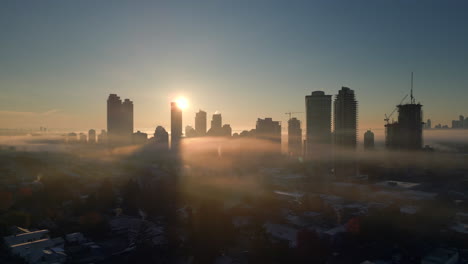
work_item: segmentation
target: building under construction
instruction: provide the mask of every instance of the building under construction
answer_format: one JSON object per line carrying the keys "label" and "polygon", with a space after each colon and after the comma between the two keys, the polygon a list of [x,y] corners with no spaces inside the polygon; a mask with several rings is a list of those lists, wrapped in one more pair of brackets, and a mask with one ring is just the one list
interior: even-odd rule
{"label": "building under construction", "polygon": [[395,110],[398,110],[398,121],[389,123],[389,116],[384,120],[388,123],[385,125],[386,141],[385,141],[387,149],[402,150],[420,150],[423,146],[423,139],[422,132],[423,124],[422,106],[420,103],[416,103],[412,93],[412,87],[411,90],[411,98],[410,103],[406,104],[399,103]]}

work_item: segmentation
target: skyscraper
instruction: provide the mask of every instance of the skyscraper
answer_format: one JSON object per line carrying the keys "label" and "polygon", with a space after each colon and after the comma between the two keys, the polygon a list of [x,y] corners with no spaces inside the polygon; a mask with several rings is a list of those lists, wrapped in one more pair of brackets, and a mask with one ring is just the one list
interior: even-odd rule
{"label": "skyscraper", "polygon": [[154,136],[154,140],[157,145],[166,150],[169,148],[169,139],[168,132],[161,126],[157,126],[155,130]]}
{"label": "skyscraper", "polygon": [[222,117],[220,113],[216,113],[214,114],[213,114],[211,122],[211,128],[208,130],[207,135],[210,136],[223,136],[222,121]]}
{"label": "skyscraper", "polygon": [[103,129],[102,129],[100,134],[98,136],[98,143],[101,144],[107,144],[108,142],[108,138],[107,131]]}
{"label": "skyscraper", "polygon": [[390,149],[401,150],[418,150],[423,147],[422,126],[423,126],[422,117],[422,105],[418,103],[411,102],[410,104],[397,105],[398,111],[398,121],[393,123],[389,123],[385,125],[386,130],[386,147]]}
{"label": "skyscraper", "polygon": [[427,129],[431,129],[432,127],[431,119],[427,119],[427,121],[425,127]]}
{"label": "skyscraper", "polygon": [[314,153],[318,155],[326,151],[330,152],[331,144],[331,115],[332,111],[331,106],[331,95],[327,95],[322,91],[315,91],[310,95],[305,97],[306,111],[306,147],[306,154],[310,157]]}
{"label": "skyscraper", "polygon": [[342,148],[350,148],[355,149],[357,144],[357,100],[356,102],[354,91],[347,87],[343,87],[336,96],[334,103],[334,138],[335,146]]}
{"label": "skyscraper", "polygon": [[96,131],[94,129],[90,129],[88,132],[88,143],[96,143]]}
{"label": "skyscraper", "polygon": [[205,136],[207,131],[207,114],[205,111],[201,110],[198,110],[200,111],[196,113],[195,120],[195,130],[197,134],[197,136]]}
{"label": "skyscraper", "polygon": [[195,129],[191,126],[186,126],[185,129],[185,137],[196,137],[197,135],[197,133]]}
{"label": "skyscraper", "polygon": [[128,99],[125,99],[121,106],[122,108],[123,124],[122,128],[122,132],[125,136],[134,134],[133,133],[134,128],[133,125],[133,102]]}
{"label": "skyscraper", "polygon": [[133,102],[126,98],[123,103],[119,96],[115,94],[110,94],[107,101],[107,120],[108,140],[110,144],[127,144],[131,143],[133,131]]}
{"label": "skyscraper", "polygon": [[374,133],[370,130],[368,130],[364,135],[364,148],[365,150],[369,150],[374,149],[374,144],[375,146],[374,139]]}
{"label": "skyscraper", "polygon": [[220,113],[217,113],[213,114],[211,122],[211,129],[218,130],[222,128],[222,117]]}
{"label": "skyscraper", "polygon": [[140,144],[145,144],[147,140],[147,133],[144,133],[140,131],[136,131],[138,132],[133,133],[132,138],[132,143],[135,144],[142,145]]}
{"label": "skyscraper", "polygon": [[232,133],[232,129],[230,125],[228,124],[224,124],[222,127],[222,136],[229,137],[231,137]]}
{"label": "skyscraper", "polygon": [[294,117],[288,120],[288,151],[290,155],[295,156],[300,156],[302,153],[302,135],[301,122],[296,118]]}
{"label": "skyscraper", "polygon": [[182,109],[178,106],[176,102],[171,102],[171,149],[174,149],[179,146],[181,137],[182,135]]}
{"label": "skyscraper", "polygon": [[281,153],[281,122],[279,121],[273,121],[272,118],[267,118],[263,119],[259,118],[257,119],[256,128],[256,137],[259,139],[269,140],[275,144],[277,149],[277,153]]}

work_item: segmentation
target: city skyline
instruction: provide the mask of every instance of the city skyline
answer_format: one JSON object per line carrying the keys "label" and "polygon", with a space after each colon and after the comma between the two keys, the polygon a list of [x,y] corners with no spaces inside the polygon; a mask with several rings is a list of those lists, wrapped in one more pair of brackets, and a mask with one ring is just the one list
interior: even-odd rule
{"label": "city skyline", "polygon": [[[170,110],[166,107],[175,97],[184,96],[190,101],[182,122],[193,126],[193,114],[200,108],[210,114],[219,110],[235,131],[254,127],[258,116],[270,116],[275,120],[288,121],[283,112],[303,111],[303,96],[317,90],[333,95],[340,86],[349,86],[358,93],[361,109],[359,128],[363,131],[370,128],[383,130],[384,118],[410,89],[409,73],[415,71],[415,95],[424,105],[424,119],[429,118],[435,123],[449,123],[453,116],[466,113],[464,107],[464,91],[467,86],[465,48],[468,40],[463,31],[467,19],[462,10],[466,10],[466,3],[451,1],[447,4],[430,1],[379,3],[371,2],[359,8],[342,0],[339,5],[320,1],[314,3],[300,2],[294,6],[285,6],[273,0],[267,4],[242,2],[199,5],[176,3],[116,4],[110,9],[104,1],[90,5],[41,1],[30,8],[17,3],[6,3],[1,10],[0,20],[6,26],[4,47],[0,51],[1,85],[2,89],[0,116],[1,128],[35,128],[41,126],[52,128],[82,130],[105,128],[105,109],[100,103],[110,92],[125,95],[135,101],[135,128],[153,128],[158,124],[168,128],[170,124]],[[305,121],[303,116],[297,115],[298,120]],[[27,21],[21,20],[22,16],[29,16]]]}

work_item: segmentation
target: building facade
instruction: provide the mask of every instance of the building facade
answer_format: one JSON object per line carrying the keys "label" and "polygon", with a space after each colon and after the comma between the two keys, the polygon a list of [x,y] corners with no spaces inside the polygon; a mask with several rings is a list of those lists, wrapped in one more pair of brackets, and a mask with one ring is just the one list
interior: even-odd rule
{"label": "building facade", "polygon": [[331,104],[331,95],[327,95],[322,91],[314,91],[312,94],[305,97],[306,111],[306,137],[305,142],[306,156],[311,157],[314,153],[318,154],[323,152],[326,149],[331,149],[331,125],[332,127],[331,118],[332,111]]}
{"label": "building facade", "polygon": [[290,155],[295,156],[301,156],[302,154],[302,135],[301,122],[295,117],[288,120],[288,151]]}
{"label": "building facade", "polygon": [[201,110],[198,110],[200,111],[196,113],[195,120],[195,129],[197,136],[205,136],[207,131],[207,114],[205,111]]}
{"label": "building facade", "polygon": [[179,146],[182,134],[182,109],[178,106],[176,102],[171,102],[171,149],[174,149]]}
{"label": "building facade", "polygon": [[343,87],[336,96],[334,103],[334,143],[336,147],[340,148],[355,149],[357,145],[357,107],[358,105],[356,100],[354,91],[347,87]]}
{"label": "building facade", "polygon": [[130,144],[132,139],[133,129],[133,102],[127,98],[123,102],[117,94],[110,94],[107,101],[107,121],[108,141],[111,145],[126,144]]}

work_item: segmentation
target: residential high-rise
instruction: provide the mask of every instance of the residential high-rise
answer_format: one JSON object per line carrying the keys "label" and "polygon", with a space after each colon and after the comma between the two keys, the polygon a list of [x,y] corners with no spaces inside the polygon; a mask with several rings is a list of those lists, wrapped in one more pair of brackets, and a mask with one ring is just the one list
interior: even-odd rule
{"label": "residential high-rise", "polygon": [[108,142],[108,138],[106,130],[102,129],[104,130],[101,130],[101,132],[98,136],[98,143],[101,144],[107,144]]}
{"label": "residential high-rise", "polygon": [[220,113],[216,113],[214,114],[213,114],[211,122],[211,128],[208,130],[207,135],[210,136],[223,136],[222,121],[222,117]]}
{"label": "residential high-rise", "polygon": [[108,139],[109,143],[113,145],[118,144],[127,144],[131,143],[132,136],[133,132],[133,102],[126,98],[123,103],[119,96],[115,94],[110,94],[107,101],[107,121]]}
{"label": "residential high-rise", "polygon": [[147,137],[147,133],[144,133],[140,131],[136,131],[138,132],[133,133],[132,138],[132,143],[134,144],[141,145],[146,143],[148,138]]}
{"label": "residential high-rise", "polygon": [[169,148],[169,139],[168,132],[161,126],[157,126],[155,130],[154,136],[154,140],[156,144],[166,150]]}
{"label": "residential high-rise", "polygon": [[231,137],[232,133],[232,129],[230,125],[228,124],[224,124],[222,127],[222,136],[229,137]]}
{"label": "residential high-rise", "polygon": [[272,118],[266,118],[264,119],[258,118],[256,124],[256,138],[261,139],[268,140],[272,142],[276,145],[277,151],[277,153],[281,153],[281,122],[279,121],[273,121]]}
{"label": "residential high-rise", "polygon": [[364,148],[365,150],[369,150],[374,149],[375,143],[374,138],[374,134],[371,130],[367,130],[367,131],[364,135]]}
{"label": "residential high-rise", "polygon": [[197,135],[197,133],[195,129],[191,126],[186,126],[185,129],[185,137],[196,137]]}
{"label": "residential high-rise", "polygon": [[82,133],[79,134],[79,139],[80,143],[85,144],[87,143],[87,138],[86,134]]}
{"label": "residential high-rise", "polygon": [[403,104],[397,105],[398,113],[398,122],[386,123],[385,128],[386,137],[385,141],[387,149],[402,150],[418,150],[422,149],[423,145],[422,126],[423,128],[422,105],[418,103],[416,104],[413,97],[411,95],[411,102],[407,104]]}
{"label": "residential high-rise", "polygon": [[96,143],[96,131],[94,129],[90,129],[88,132],[88,143],[94,143],[92,144]]}
{"label": "residential high-rise", "polygon": [[331,95],[327,95],[322,91],[314,91],[312,94],[305,97],[306,111],[306,138],[305,142],[306,154],[309,158],[314,153],[319,156],[325,151],[330,153],[331,145],[331,116],[332,112],[331,103]]}
{"label": "residential high-rise", "polygon": [[205,111],[201,110],[198,110],[200,111],[196,113],[195,120],[195,129],[197,136],[205,136],[207,131],[207,114]]}
{"label": "residential high-rise", "polygon": [[347,87],[343,87],[336,96],[334,103],[334,142],[336,147],[341,148],[348,148],[355,149],[357,144],[357,102],[355,96],[354,91]]}
{"label": "residential high-rise", "polygon": [[174,149],[179,146],[181,137],[182,135],[182,109],[178,106],[176,102],[171,102],[171,149]]}
{"label": "residential high-rise", "polygon": [[294,117],[288,120],[288,151],[290,155],[294,156],[298,156],[302,155],[302,135],[301,122],[296,118]]}
{"label": "residential high-rise", "polygon": [[130,99],[125,99],[122,104],[122,112],[123,120],[122,132],[125,136],[134,134],[133,133],[134,128],[133,125],[133,103]]}
{"label": "residential high-rise", "polygon": [[222,128],[222,117],[220,113],[215,113],[214,115],[213,113],[211,124],[211,129],[218,130]]}
{"label": "residential high-rise", "polygon": [[425,127],[427,129],[431,129],[432,127],[431,119],[427,119],[427,121]]}

